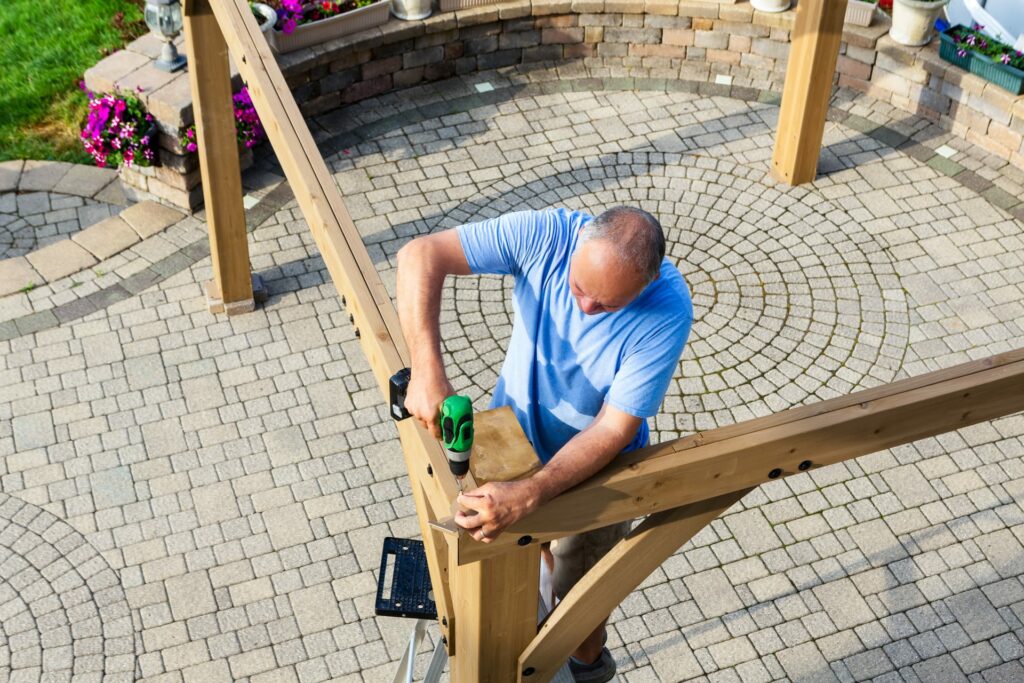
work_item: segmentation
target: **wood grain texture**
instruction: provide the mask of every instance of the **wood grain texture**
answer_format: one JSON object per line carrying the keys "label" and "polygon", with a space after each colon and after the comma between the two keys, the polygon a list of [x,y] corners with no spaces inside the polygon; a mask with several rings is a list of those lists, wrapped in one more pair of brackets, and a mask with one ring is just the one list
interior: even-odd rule
{"label": "wood grain texture", "polygon": [[[277,155],[338,292],[343,296],[360,336],[360,343],[383,396],[387,401],[389,376],[409,363],[395,308],[358,234],[335,183],[290,92],[275,59],[244,0],[222,0],[213,4],[213,11]],[[442,551],[432,546],[437,537],[426,525],[430,518],[448,514],[458,490],[440,445],[412,419],[397,423],[412,488],[423,492],[423,500],[417,503],[432,581],[441,586],[445,581],[444,568],[438,560]],[[445,591],[434,591],[440,617],[452,624],[452,607]]]}
{"label": "wood grain texture", "polygon": [[184,16],[184,29],[197,138],[198,152],[209,236],[215,297],[223,301],[225,310],[238,310],[233,304],[253,304],[252,282],[232,95],[232,89],[227,44],[211,8],[210,0],[194,0],[189,7],[190,13]]}
{"label": "wood grain texture", "polygon": [[510,407],[506,406],[474,414],[475,437],[473,451],[470,461],[470,471],[477,486],[492,481],[509,481],[524,478],[541,468],[542,464]]}
{"label": "wood grain texture", "polygon": [[518,539],[527,534],[536,543],[753,487],[769,480],[769,473],[778,468],[781,476],[797,473],[801,462],[808,461],[815,468],[918,440],[1024,410],[1024,348],[861,392],[680,439],[626,454],[589,480],[555,498],[486,545],[460,537],[458,557],[460,564],[514,550]]}
{"label": "wood grain texture", "polygon": [[456,638],[457,656],[451,660],[451,677],[457,683],[515,683],[517,674],[517,664],[520,654],[536,635],[539,589],[540,546],[532,545],[513,553],[463,566],[449,562],[457,625]]}
{"label": "wood grain texture", "polygon": [[[536,636],[520,657],[518,666],[520,683],[544,682],[550,680],[580,643],[638,586],[658,567],[699,531],[742,498],[751,489],[745,489],[720,497],[657,513],[647,518],[593,567],[569,592],[543,623]],[[523,676],[521,672],[533,668],[531,676]]]}
{"label": "wood grain texture", "polygon": [[791,185],[797,185],[815,180],[828,107],[843,29],[847,0],[802,0],[797,5],[795,23],[791,36],[791,43],[771,169],[773,178]]}

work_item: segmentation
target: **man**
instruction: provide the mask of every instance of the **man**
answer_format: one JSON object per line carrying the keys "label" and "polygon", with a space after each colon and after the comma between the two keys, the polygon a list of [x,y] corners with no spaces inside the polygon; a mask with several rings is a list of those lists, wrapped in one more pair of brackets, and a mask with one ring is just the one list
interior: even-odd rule
{"label": "man", "polygon": [[[407,410],[437,437],[439,405],[453,392],[441,358],[439,332],[440,294],[448,274],[497,273],[515,276],[514,299],[515,321],[507,353],[491,406],[510,405],[545,466],[526,480],[489,484],[460,495],[457,502],[471,513],[459,513],[455,520],[477,539],[486,543],[549,499],[594,475],[620,453],[648,445],[649,431],[645,418],[655,416],[676,368],[692,322],[690,295],[681,273],[664,258],[665,242],[660,223],[648,213],[637,208],[615,207],[596,217],[564,209],[520,212],[413,240],[398,252],[398,311],[410,351],[412,376],[405,403]],[[553,582],[560,599],[592,565],[629,531],[629,522],[555,542]],[[569,665],[577,681],[607,681],[614,675],[616,665],[604,645],[604,622],[575,651]]]}

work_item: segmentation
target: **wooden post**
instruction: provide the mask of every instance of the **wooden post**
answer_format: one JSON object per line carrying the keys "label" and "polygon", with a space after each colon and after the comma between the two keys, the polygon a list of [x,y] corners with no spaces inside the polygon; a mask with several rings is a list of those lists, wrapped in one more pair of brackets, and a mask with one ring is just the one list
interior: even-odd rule
{"label": "wooden post", "polygon": [[[457,627],[455,634],[457,655],[451,661],[451,678],[456,683],[513,683],[517,680],[519,656],[537,634],[539,586],[540,546],[533,544],[509,553],[459,567],[454,557],[448,561]],[[451,545],[453,554],[456,546]]]}
{"label": "wooden post", "polygon": [[207,283],[207,303],[211,312],[225,312],[229,315],[253,311],[255,304],[249,258],[238,150],[232,100],[232,89],[227,45],[208,0],[192,0],[185,5],[184,28],[200,165],[210,244],[213,280]]}
{"label": "wooden post", "polygon": [[797,185],[815,180],[826,117],[843,29],[847,0],[801,0],[797,7],[771,170],[772,177],[790,185]]}

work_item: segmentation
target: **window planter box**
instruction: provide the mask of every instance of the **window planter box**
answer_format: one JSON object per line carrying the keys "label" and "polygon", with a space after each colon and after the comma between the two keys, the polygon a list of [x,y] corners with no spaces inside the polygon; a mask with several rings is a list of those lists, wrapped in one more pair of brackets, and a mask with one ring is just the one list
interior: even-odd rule
{"label": "window planter box", "polygon": [[877,5],[877,0],[848,0],[845,18],[845,23],[856,26],[867,27],[871,25],[874,12]]}
{"label": "window planter box", "polygon": [[286,53],[330,40],[335,38],[382,25],[388,20],[390,8],[390,0],[379,0],[378,2],[331,17],[310,23],[298,25],[290,35],[278,30],[271,30],[268,34],[270,44],[277,53]]}
{"label": "window planter box", "polygon": [[439,11],[445,12],[496,4],[503,0],[439,0]]}
{"label": "window planter box", "polygon": [[967,71],[970,71],[970,64],[973,53],[968,51],[966,55],[962,57],[957,54],[957,48],[955,39],[952,34],[954,31],[963,27],[959,25],[948,28],[940,36],[940,43],[939,54],[942,59],[955,65]]}
{"label": "window planter box", "polygon": [[972,57],[970,61],[970,71],[990,82],[1016,95],[1024,94],[1024,71],[1002,63],[995,61],[984,55],[974,53],[970,53]]}
{"label": "window planter box", "polygon": [[1016,95],[1024,94],[1024,71],[991,59],[987,56],[968,50],[966,55],[962,57],[957,54],[957,44],[953,34],[959,29],[965,29],[960,24],[949,28],[940,35],[940,57],[944,60],[956,65],[961,68],[975,74],[992,83]]}

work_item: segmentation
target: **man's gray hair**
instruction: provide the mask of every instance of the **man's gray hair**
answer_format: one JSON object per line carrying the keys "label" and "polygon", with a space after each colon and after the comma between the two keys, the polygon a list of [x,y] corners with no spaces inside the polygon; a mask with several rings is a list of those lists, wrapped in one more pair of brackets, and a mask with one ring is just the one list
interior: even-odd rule
{"label": "man's gray hair", "polygon": [[618,206],[607,210],[585,225],[580,232],[580,246],[590,240],[610,240],[615,244],[623,261],[642,275],[646,275],[648,284],[657,278],[666,249],[664,236],[661,224],[653,215],[639,208],[623,206]]}

